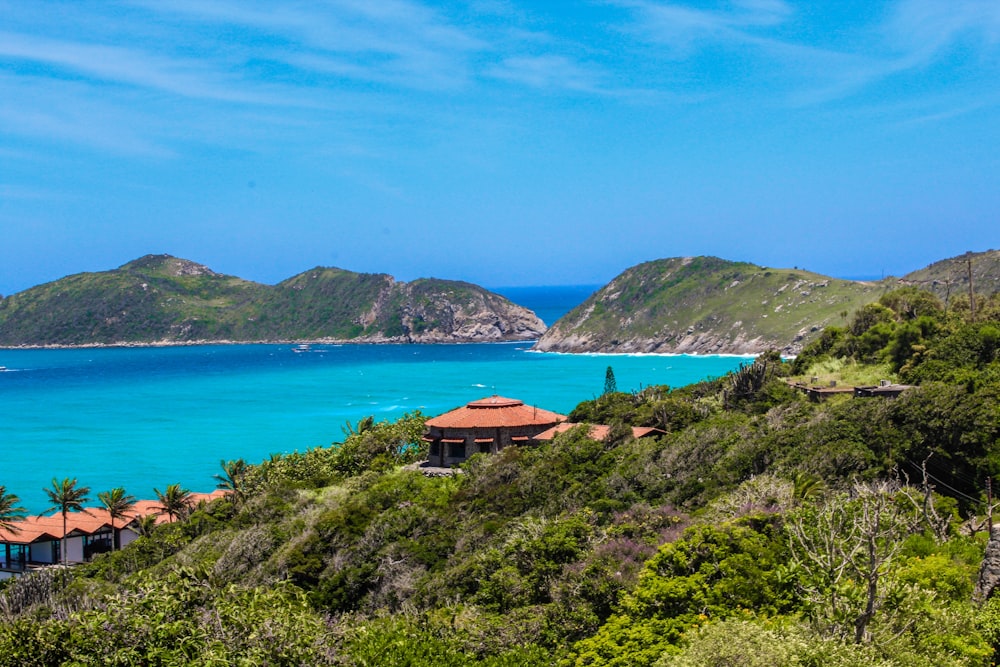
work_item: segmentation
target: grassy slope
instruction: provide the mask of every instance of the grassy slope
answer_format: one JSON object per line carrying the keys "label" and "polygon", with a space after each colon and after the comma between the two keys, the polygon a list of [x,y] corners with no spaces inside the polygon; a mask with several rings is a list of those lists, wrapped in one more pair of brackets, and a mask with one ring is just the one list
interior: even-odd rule
{"label": "grassy slope", "polygon": [[968,271],[970,258],[972,267],[973,286],[976,293],[980,295],[989,295],[1000,291],[1000,250],[989,250],[978,253],[970,253],[936,262],[922,269],[907,274],[902,280],[933,292],[943,300],[960,295],[969,295]]}
{"label": "grassy slope", "polygon": [[239,309],[262,294],[268,287],[237,278],[213,273],[195,264],[161,256],[143,258],[112,271],[78,274],[15,294],[0,302],[0,341],[7,345],[106,343],[125,341],[149,342],[165,339],[192,339],[230,336],[240,318]]}
{"label": "grassy slope", "polygon": [[[365,327],[359,323],[384,291],[394,283],[390,276],[383,274],[361,274],[334,268],[317,267],[279,283],[264,302],[257,306],[261,327],[258,335],[267,338],[293,337],[298,338],[353,338],[365,333]],[[287,335],[294,330],[294,336]]]}
{"label": "grassy slope", "polygon": [[886,284],[839,280],[798,269],[773,269],[709,257],[658,259],[627,270],[555,324],[545,338],[554,338],[573,333],[586,335],[602,346],[613,346],[629,339],[655,339],[674,347],[688,335],[711,334],[725,341],[762,339],[783,347],[801,333],[805,342],[825,326],[843,323],[845,314],[876,298],[887,289]]}

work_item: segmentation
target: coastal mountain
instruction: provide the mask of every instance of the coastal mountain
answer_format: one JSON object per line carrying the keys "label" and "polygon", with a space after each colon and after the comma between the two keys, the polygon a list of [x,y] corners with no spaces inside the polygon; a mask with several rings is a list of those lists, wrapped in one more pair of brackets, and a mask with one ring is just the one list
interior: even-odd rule
{"label": "coastal mountain", "polygon": [[534,347],[539,351],[645,353],[757,353],[774,347],[792,355],[829,325],[841,324],[859,307],[876,299],[895,284],[891,281],[867,282],[840,280],[799,269],[776,269],[711,257],[686,257],[650,261],[628,269],[550,327]]}
{"label": "coastal mountain", "polygon": [[942,260],[899,278],[888,278],[878,281],[856,281],[837,279],[799,269],[776,269],[711,257],[690,257],[653,260],[628,269],[550,327],[534,347],[539,351],[629,353],[716,353],[753,354],[776,348],[787,354],[796,354],[828,325],[843,325],[856,309],[899,287],[914,286],[934,292],[945,304],[957,298],[969,299],[970,277],[976,298],[1000,292],[1000,251],[990,250]]}
{"label": "coastal mountain", "polygon": [[272,286],[214,272],[203,265],[166,255],[148,255],[110,271],[77,274],[0,299],[0,346],[175,343],[225,341],[260,342],[264,341],[441,342],[477,342],[536,339],[545,326],[532,312],[478,286],[462,282],[432,279],[401,282],[385,274],[362,274],[334,268],[317,267]]}

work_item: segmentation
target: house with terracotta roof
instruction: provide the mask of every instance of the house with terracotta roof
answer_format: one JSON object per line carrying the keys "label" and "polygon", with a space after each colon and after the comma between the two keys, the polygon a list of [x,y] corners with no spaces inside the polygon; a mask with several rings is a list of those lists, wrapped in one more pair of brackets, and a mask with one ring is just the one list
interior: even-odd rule
{"label": "house with terracotta roof", "polygon": [[[580,423],[566,422],[562,422],[534,436],[534,440],[541,442],[547,442],[553,440],[557,434],[563,433],[581,425]],[[611,426],[594,424],[589,426],[588,437],[594,440],[603,442],[606,441],[611,432]],[[646,437],[663,435],[666,431],[653,427],[631,427],[632,437],[636,439]]]}
{"label": "house with terracotta roof", "polygon": [[[168,517],[162,513],[158,501],[141,500],[136,502],[126,520],[117,520],[114,525],[106,509],[91,507],[82,512],[70,512],[66,518],[66,562],[72,564],[87,562],[96,555],[112,550],[115,531],[120,531],[120,546],[123,547],[139,537],[138,522],[144,516],[155,515],[157,524],[168,521]],[[30,516],[15,523],[16,530],[0,529],[0,579],[9,578],[30,570],[62,562],[63,528],[63,516],[58,512],[50,515]],[[227,493],[221,489],[210,493],[191,493],[190,500],[192,506],[221,497]]]}
{"label": "house with terracotta roof", "polygon": [[[6,578],[16,573],[47,565],[62,563],[63,531],[63,521],[60,513],[45,516],[29,516],[15,523],[17,530],[0,529],[0,578]],[[67,515],[65,545],[67,563],[77,563],[87,561],[94,555],[111,550],[113,532],[111,520],[106,510],[95,508],[88,508],[87,512],[75,512]]]}
{"label": "house with terracotta roof", "polygon": [[538,434],[566,420],[566,416],[525,404],[519,400],[494,395],[472,402],[426,421],[427,431],[423,439],[429,443],[428,464],[444,467],[457,465],[476,453],[493,453],[511,445],[529,443]]}

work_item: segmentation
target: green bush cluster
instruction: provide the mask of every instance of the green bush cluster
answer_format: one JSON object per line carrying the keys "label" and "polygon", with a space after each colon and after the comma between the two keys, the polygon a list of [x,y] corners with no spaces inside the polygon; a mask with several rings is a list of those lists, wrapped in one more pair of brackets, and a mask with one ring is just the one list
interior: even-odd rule
{"label": "green bush cluster", "polygon": [[327,447],[312,448],[303,453],[276,454],[246,471],[244,482],[249,492],[254,493],[281,486],[291,486],[303,488],[321,488],[365,471],[384,472],[397,466],[420,460],[426,456],[426,444],[422,440],[425,418],[417,410],[392,422],[384,421],[376,423],[370,417],[360,421],[358,430],[349,430],[344,441]]}
{"label": "green bush cluster", "polygon": [[[826,332],[801,363],[845,350],[890,361],[921,384],[894,399],[849,398],[814,404],[783,382],[791,367],[771,353],[736,374],[674,390],[656,386],[632,393],[610,392],[575,408],[573,420],[616,424],[612,437],[598,442],[583,425],[537,447],[509,447],[494,455],[475,455],[454,476],[430,478],[408,464],[422,458],[423,417],[415,412],[395,422],[348,424],[342,444],[271,458],[224,480],[240,490],[60,578],[27,579],[0,590],[0,664],[114,664],[561,665],[989,665],[1000,642],[1000,607],[993,599],[978,608],[969,599],[984,548],[982,488],[1000,462],[1000,373],[996,372],[994,328],[981,307],[977,322],[963,322],[953,303],[947,314],[924,296],[904,291],[859,314],[850,329]],[[916,340],[898,331],[921,318],[933,319]],[[658,426],[664,434],[635,440],[627,426]],[[912,354],[895,358],[905,340]]]}

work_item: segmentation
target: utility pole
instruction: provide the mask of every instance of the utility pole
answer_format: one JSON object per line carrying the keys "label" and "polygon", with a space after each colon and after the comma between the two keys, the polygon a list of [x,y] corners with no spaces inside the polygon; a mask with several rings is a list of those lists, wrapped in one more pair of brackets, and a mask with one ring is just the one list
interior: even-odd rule
{"label": "utility pole", "polygon": [[972,270],[972,254],[971,251],[967,253],[967,272],[969,285],[970,305],[970,314],[971,320],[974,324],[976,320],[975,307],[975,301]]}

